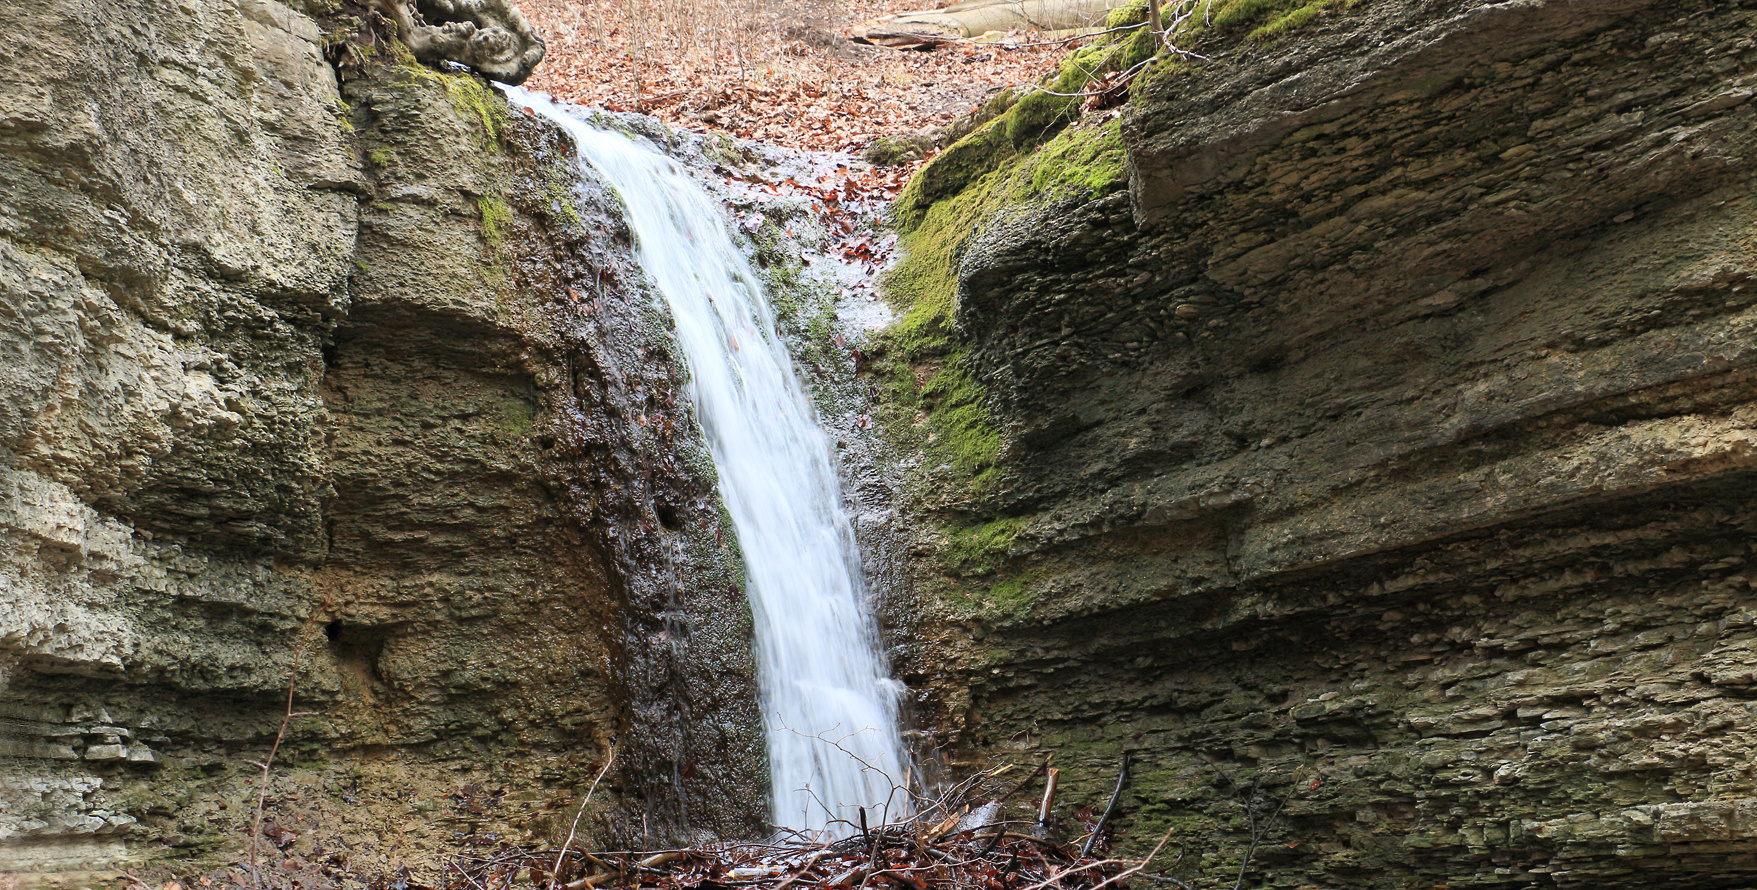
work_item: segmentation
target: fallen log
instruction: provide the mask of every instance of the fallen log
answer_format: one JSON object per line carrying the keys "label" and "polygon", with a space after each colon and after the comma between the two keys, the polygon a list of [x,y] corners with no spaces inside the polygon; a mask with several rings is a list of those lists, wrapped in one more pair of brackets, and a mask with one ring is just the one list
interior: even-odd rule
{"label": "fallen log", "polygon": [[1127,4],[1129,0],[972,0],[937,10],[925,10],[888,16],[861,24],[852,29],[851,37],[855,42],[904,49],[926,49],[1014,29],[1053,32],[1076,32],[1102,29],[1110,12]]}

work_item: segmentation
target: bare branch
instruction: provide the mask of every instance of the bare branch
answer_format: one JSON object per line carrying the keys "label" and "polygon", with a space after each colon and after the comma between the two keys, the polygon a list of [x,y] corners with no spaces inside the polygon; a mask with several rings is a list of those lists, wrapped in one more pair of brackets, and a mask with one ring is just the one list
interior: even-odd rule
{"label": "bare branch", "polygon": [[599,783],[615,761],[616,751],[614,742],[610,748],[608,757],[582,799],[570,826],[569,832],[557,856],[550,875],[549,890],[556,890],[558,876],[569,846],[575,838],[578,824],[586,807]]}
{"label": "bare branch", "polygon": [[262,771],[252,825],[249,852],[249,860],[253,886],[259,889],[262,885],[258,848],[266,804],[267,789],[273,762],[291,721],[298,716],[305,716],[312,712],[294,712],[293,705],[301,661],[312,631],[318,619],[331,606],[331,600],[327,597],[307,618],[296,645],[288,682],[284,715],[268,755],[259,765]]}

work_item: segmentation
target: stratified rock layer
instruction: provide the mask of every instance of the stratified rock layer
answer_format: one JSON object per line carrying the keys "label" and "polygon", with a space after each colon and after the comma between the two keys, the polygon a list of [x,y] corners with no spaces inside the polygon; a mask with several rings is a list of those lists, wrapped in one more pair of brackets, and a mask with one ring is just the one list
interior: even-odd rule
{"label": "stratified rock layer", "polygon": [[[281,748],[273,799],[282,808],[350,804],[326,830],[355,833],[356,869],[419,865],[469,833],[545,838],[616,744],[618,766],[597,798],[625,831],[747,833],[762,823],[763,762],[740,573],[698,428],[677,394],[684,372],[669,351],[668,320],[642,284],[612,195],[580,178],[567,140],[517,113],[477,79],[382,64],[339,86],[314,19],[272,0],[186,5],[42,0],[0,7],[9,43],[0,111],[0,699],[0,871],[53,871],[237,847],[253,813],[255,768],[278,731],[302,634],[296,718]],[[613,840],[616,830],[588,819],[585,830]]]}
{"label": "stratified rock layer", "polygon": [[1757,876],[1757,635],[1750,538],[1757,527],[1757,200],[1757,5],[1747,2],[1378,0],[1328,14],[1277,42],[1221,40],[1200,47],[1215,57],[1139,85],[1122,121],[1129,182],[1091,197],[1010,208],[979,225],[959,265],[957,332],[1003,436],[1004,486],[973,510],[1020,520],[994,574],[918,559],[915,588],[947,618],[919,626],[937,645],[971,632],[955,670],[925,646],[906,647],[905,667],[962,750],[985,756],[1055,751],[1066,809],[1105,803],[1123,751],[1136,762],[1121,811],[1129,845],[1144,848],[1172,826],[1183,876],[1202,886],[1231,886],[1259,818],[1248,886],[1724,886]]}

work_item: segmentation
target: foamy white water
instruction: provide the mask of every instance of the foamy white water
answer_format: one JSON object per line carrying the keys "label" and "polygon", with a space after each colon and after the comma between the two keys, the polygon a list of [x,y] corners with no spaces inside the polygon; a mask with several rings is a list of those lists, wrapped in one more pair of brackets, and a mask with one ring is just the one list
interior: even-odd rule
{"label": "foamy white water", "polygon": [[863,588],[860,557],[845,513],[828,443],[776,331],[770,308],[716,201],[672,159],[620,132],[598,129],[541,95],[512,89],[513,101],[558,123],[576,138],[581,158],[622,197],[643,264],[667,300],[691,375],[690,393],[715,459],[721,496],[730,512],[746,564],[772,779],[772,818],[778,826],[846,832],[831,819],[856,820],[855,807],[867,807],[873,819],[905,815],[909,802],[900,791],[906,757],[899,733],[898,685],[889,678]]}

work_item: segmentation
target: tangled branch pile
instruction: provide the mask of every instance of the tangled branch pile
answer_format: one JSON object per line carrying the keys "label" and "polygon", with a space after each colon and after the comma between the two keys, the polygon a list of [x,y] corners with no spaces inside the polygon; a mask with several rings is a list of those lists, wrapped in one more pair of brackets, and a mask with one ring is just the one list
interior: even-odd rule
{"label": "tangled branch pile", "polygon": [[[790,887],[859,890],[888,887],[916,890],[938,887],[980,888],[984,890],[1094,890],[1123,885],[1149,861],[1082,856],[1078,848],[1009,829],[1004,823],[930,837],[916,825],[889,825],[820,845],[805,840],[666,851],[572,852],[556,857],[556,851],[520,851],[454,861],[446,890],[505,890],[526,885],[537,890],[610,890],[614,888],[672,890],[751,888],[755,890],[785,890]],[[559,874],[548,871],[558,857],[563,863]]]}
{"label": "tangled branch pile", "polygon": [[[1142,861],[1089,855],[1090,850],[1104,848],[1102,823],[1090,826],[1084,847],[1050,839],[1041,822],[999,819],[1005,801],[1046,771],[1043,767],[1006,792],[994,793],[999,770],[975,776],[905,819],[878,826],[840,823],[851,834],[836,840],[798,834],[764,843],[734,843],[689,849],[587,853],[573,850],[509,850],[454,860],[447,870],[447,890],[630,890],[733,890],[928,890],[932,888],[968,888],[972,890],[1090,890],[1124,886],[1154,860],[1164,840]],[[1051,772],[1040,812],[1047,813],[1055,789]],[[988,799],[979,808],[959,801]],[[1183,883],[1160,875],[1157,880],[1177,885]]]}
{"label": "tangled branch pile", "polygon": [[967,887],[988,890],[1041,890],[1052,885],[1067,890],[1094,890],[1109,886],[1126,886],[1127,877],[1141,870],[1143,861],[1084,857],[1073,847],[995,826],[932,839],[905,826],[891,825],[822,845],[803,841],[652,852],[568,853],[560,874],[549,874],[555,851],[524,851],[455,862],[447,890],[503,890],[519,886],[570,890],[736,888],[881,888]]}

